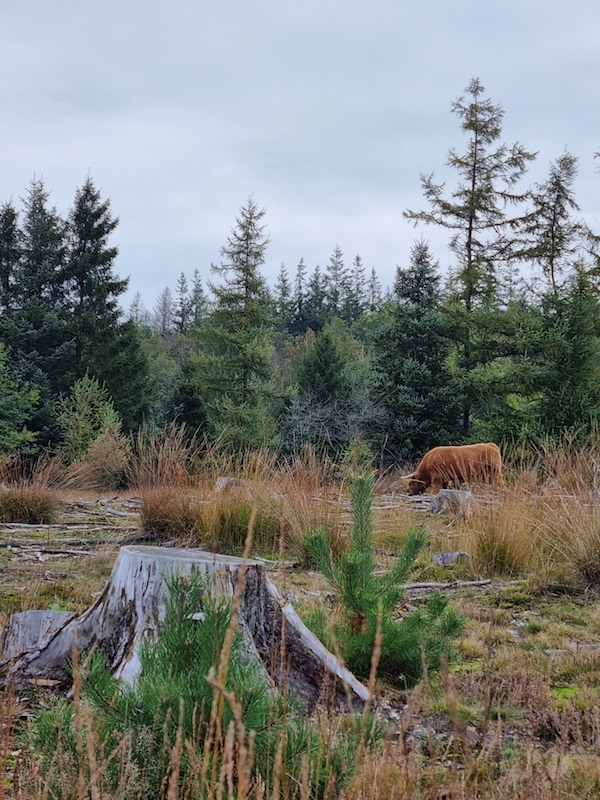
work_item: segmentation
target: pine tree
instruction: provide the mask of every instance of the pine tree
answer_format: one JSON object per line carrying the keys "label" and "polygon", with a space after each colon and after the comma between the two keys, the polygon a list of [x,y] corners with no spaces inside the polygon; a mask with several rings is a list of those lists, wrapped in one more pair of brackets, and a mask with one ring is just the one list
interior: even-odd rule
{"label": "pine tree", "polygon": [[374,386],[373,393],[384,409],[388,422],[381,444],[395,463],[413,460],[435,445],[448,443],[458,436],[460,421],[460,399],[458,388],[446,372],[445,365],[451,346],[447,328],[442,317],[438,265],[434,263],[427,243],[422,240],[415,243],[412,249],[409,268],[397,268],[393,299],[373,347]]}
{"label": "pine tree", "polygon": [[427,543],[424,530],[410,530],[393,566],[383,575],[375,573],[374,547],[372,525],[372,499],[374,475],[359,475],[354,482],[353,521],[348,549],[335,556],[324,528],[308,532],[306,546],[309,553],[338,596],[343,615],[343,623],[335,626],[336,640],[349,667],[360,676],[369,675],[378,627],[381,633],[381,650],[378,665],[379,672],[395,682],[405,686],[413,684],[421,678],[424,663],[432,670],[439,668],[442,658],[451,652],[451,643],[460,633],[464,624],[463,617],[447,605],[450,599],[436,592],[425,607],[400,620],[395,613],[403,594],[402,584],[406,582],[418,556]]}
{"label": "pine tree", "polygon": [[450,306],[456,318],[457,345],[461,370],[465,377],[463,413],[463,434],[469,433],[471,408],[475,398],[475,388],[469,384],[469,376],[478,363],[472,344],[477,337],[472,312],[479,307],[488,307],[494,302],[497,285],[497,265],[514,256],[518,249],[515,231],[524,219],[523,215],[511,216],[506,212],[511,206],[517,210],[527,198],[527,192],[517,192],[517,186],[535,156],[518,143],[512,145],[498,144],[502,129],[503,109],[482,97],[484,88],[478,79],[472,79],[464,95],[452,104],[452,110],[460,120],[461,129],[469,136],[465,154],[450,149],[447,163],[459,176],[458,186],[446,196],[445,184],[435,183],[433,174],[421,177],[423,193],[431,208],[426,211],[405,211],[405,217],[415,223],[433,224],[451,230],[450,248],[456,258],[452,287],[456,302]]}

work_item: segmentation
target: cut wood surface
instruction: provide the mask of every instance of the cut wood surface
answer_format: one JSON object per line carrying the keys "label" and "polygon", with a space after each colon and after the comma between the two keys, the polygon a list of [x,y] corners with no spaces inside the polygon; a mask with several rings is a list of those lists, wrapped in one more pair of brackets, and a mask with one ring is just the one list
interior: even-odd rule
{"label": "cut wood surface", "polygon": [[92,606],[80,615],[60,617],[56,612],[24,612],[12,616],[0,639],[0,671],[19,685],[34,679],[68,681],[66,665],[74,646],[84,653],[95,647],[106,655],[108,664],[115,675],[130,681],[139,673],[138,647],[144,637],[155,635],[163,612],[167,588],[165,577],[174,573],[187,575],[194,571],[207,574],[209,591],[233,596],[243,574],[238,621],[245,639],[247,652],[260,658],[277,685],[286,682],[310,709],[320,700],[327,698],[345,706],[349,695],[358,706],[368,699],[370,693],[304,625],[291,605],[284,600],[267,577],[265,564],[258,561],[244,562],[239,558],[196,550],[132,545],[121,548],[111,575],[102,592]]}

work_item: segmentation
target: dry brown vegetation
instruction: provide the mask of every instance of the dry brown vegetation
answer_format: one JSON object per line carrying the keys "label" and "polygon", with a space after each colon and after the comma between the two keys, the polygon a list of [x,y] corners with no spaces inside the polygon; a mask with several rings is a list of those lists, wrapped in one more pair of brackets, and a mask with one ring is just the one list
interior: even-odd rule
{"label": "dry brown vegetation", "polygon": [[[402,501],[400,485],[390,476],[381,484],[374,511],[379,568],[385,568],[414,524],[425,525],[431,541],[427,555],[420,558],[414,580],[445,582],[491,579],[491,585],[449,588],[467,622],[456,659],[438,676],[429,676],[410,693],[377,683],[378,710],[388,730],[381,745],[359,751],[360,767],[342,794],[352,800],[487,798],[497,800],[591,798],[600,796],[600,514],[599,510],[600,456],[591,448],[540,453],[535,461],[507,468],[507,490],[500,495],[481,495],[472,513],[453,517],[418,514]],[[141,523],[161,541],[239,552],[249,525],[254,526],[256,554],[302,563],[304,532],[321,524],[342,548],[349,519],[348,491],[330,466],[310,457],[285,465],[265,453],[235,458],[187,440],[174,430],[169,441],[151,437],[136,444],[131,486],[141,497]],[[102,587],[120,538],[112,531],[94,555],[82,556],[74,569],[65,554],[60,570],[68,578],[46,577],[47,565],[27,565],[6,550],[0,550],[1,592],[0,625],[10,611],[54,604],[78,610]],[[210,758],[187,740],[165,745],[171,766],[164,787],[164,797],[181,797],[176,778],[182,758],[192,759],[201,791],[188,797],[265,797],[266,789],[253,777],[251,735],[239,725],[223,733],[218,757],[225,767],[211,783]],[[0,797],[49,798],[49,784],[29,744],[23,712],[34,714],[42,699],[38,689],[18,699],[8,691],[0,697]],[[104,776],[109,760],[121,775],[122,797],[130,796],[135,777],[128,762],[126,741],[117,752],[105,753],[95,739],[93,718],[85,702],[76,699],[75,710],[84,761],[90,772],[77,772],[65,753],[58,751],[52,769],[64,782],[64,797],[105,797]],[[321,578],[301,568],[272,571],[273,581],[290,592],[301,615],[323,607],[331,617],[336,610]],[[274,753],[274,769],[281,774],[268,796],[315,798],[318,789],[307,765],[294,776],[287,775],[280,754]],[[457,549],[472,555],[467,563],[444,568],[431,564],[430,553]],[[343,741],[345,720],[321,715],[319,724],[330,729],[331,743]],[[30,532],[30,542],[60,544],[61,536],[72,536],[72,530]],[[427,589],[408,590],[399,614],[424,602]],[[0,476],[6,487],[23,486],[14,467]],[[244,482],[214,493],[218,477],[232,476]],[[55,477],[44,482],[55,493],[58,484]],[[129,536],[135,514],[123,523]]]}

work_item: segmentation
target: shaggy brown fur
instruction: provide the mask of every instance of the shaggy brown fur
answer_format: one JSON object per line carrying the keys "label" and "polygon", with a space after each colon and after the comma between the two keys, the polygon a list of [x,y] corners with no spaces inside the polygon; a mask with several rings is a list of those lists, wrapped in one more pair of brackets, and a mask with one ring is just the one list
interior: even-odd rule
{"label": "shaggy brown fur", "polygon": [[463,446],[438,446],[427,452],[413,473],[404,477],[408,482],[408,493],[412,495],[424,492],[430,487],[435,494],[442,488],[446,488],[449,483],[464,483],[470,486],[477,483],[491,483],[497,489],[503,488],[501,456],[498,446],[492,443],[483,443]]}

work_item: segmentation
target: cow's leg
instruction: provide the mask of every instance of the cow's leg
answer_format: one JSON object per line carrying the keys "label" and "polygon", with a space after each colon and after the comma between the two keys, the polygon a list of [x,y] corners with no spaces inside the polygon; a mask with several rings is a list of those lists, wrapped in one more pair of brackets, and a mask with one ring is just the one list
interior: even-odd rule
{"label": "cow's leg", "polygon": [[434,478],[431,482],[431,487],[433,494],[437,494],[441,488],[446,488],[448,482],[445,482],[439,478]]}

